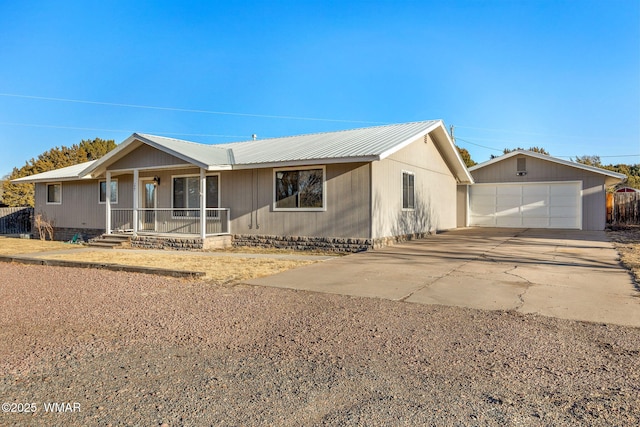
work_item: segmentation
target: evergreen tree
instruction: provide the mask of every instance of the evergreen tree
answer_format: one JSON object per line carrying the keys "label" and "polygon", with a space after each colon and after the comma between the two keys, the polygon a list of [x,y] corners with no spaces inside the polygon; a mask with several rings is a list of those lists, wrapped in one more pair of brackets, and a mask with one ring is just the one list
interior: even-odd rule
{"label": "evergreen tree", "polygon": [[35,159],[33,158],[26,162],[20,169],[14,167],[12,172],[4,183],[2,198],[3,203],[9,206],[34,206],[34,185],[27,183],[20,183],[16,184],[9,182],[11,180],[73,165],[97,159],[101,157],[116,147],[115,140],[105,140],[98,138],[91,140],[82,140],[79,144],[75,144],[70,147],[64,146],[60,147],[56,147],[41,154]]}

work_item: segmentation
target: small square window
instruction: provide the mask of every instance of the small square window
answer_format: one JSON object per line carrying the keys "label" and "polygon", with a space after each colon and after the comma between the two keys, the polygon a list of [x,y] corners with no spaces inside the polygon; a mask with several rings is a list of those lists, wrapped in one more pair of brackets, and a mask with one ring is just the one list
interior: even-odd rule
{"label": "small square window", "polygon": [[61,204],[61,183],[55,183],[46,185],[47,191],[47,204]]}

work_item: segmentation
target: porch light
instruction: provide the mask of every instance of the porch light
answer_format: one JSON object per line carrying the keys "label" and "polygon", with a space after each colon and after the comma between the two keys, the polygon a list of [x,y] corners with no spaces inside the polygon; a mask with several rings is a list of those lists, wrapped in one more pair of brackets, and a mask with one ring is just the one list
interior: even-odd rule
{"label": "porch light", "polygon": [[156,175],[156,176],[153,177],[153,181],[158,187],[160,184],[160,177]]}

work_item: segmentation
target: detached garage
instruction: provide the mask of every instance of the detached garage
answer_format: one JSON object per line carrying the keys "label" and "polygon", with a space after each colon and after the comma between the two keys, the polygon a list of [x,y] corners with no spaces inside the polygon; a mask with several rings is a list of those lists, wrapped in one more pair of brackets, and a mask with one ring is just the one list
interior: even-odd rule
{"label": "detached garage", "polygon": [[549,228],[595,230],[604,230],[606,223],[606,189],[624,180],[625,175],[598,168],[576,163],[529,151],[518,150],[470,168],[475,183],[466,187],[466,226],[472,226],[526,228]]}

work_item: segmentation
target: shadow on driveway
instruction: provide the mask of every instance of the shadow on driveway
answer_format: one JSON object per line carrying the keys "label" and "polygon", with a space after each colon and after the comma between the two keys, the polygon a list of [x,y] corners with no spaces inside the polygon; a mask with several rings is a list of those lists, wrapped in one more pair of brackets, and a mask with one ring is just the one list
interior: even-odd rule
{"label": "shadow on driveway", "polygon": [[616,324],[640,327],[640,293],[635,289],[629,272],[620,266],[617,253],[603,231],[468,228],[450,231],[375,251],[356,254],[245,282],[249,284],[366,297],[382,298],[424,304],[436,304],[495,310],[511,310],[567,319]]}

